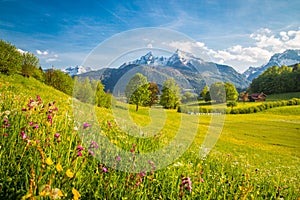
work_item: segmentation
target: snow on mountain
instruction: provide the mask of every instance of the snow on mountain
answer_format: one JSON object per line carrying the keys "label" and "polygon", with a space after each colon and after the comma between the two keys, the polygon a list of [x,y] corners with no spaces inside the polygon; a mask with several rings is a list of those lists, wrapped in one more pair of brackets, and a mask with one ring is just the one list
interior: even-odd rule
{"label": "snow on mountain", "polygon": [[89,67],[80,66],[76,65],[78,66],[72,67],[74,66],[68,67],[62,70],[64,72],[70,75],[71,76],[73,76],[85,73],[91,71],[93,71],[93,69]]}
{"label": "snow on mountain", "polygon": [[298,63],[300,63],[300,50],[294,50],[288,49],[290,50],[287,50],[282,53],[277,53],[272,56],[267,64],[263,65],[260,67],[249,67],[242,75],[250,81],[251,81],[255,78],[256,78],[261,74],[267,69],[275,65],[277,66],[288,65],[286,66],[292,65]]}

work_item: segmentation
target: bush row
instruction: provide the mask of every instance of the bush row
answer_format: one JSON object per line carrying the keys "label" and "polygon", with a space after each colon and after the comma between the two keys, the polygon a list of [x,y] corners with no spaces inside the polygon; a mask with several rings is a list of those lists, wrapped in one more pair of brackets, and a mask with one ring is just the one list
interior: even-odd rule
{"label": "bush row", "polygon": [[191,114],[213,113],[234,114],[244,114],[255,113],[263,111],[271,108],[285,106],[300,105],[300,99],[298,98],[292,98],[294,99],[269,102],[265,102],[260,105],[255,105],[247,107],[243,107],[223,108],[216,108],[216,109],[204,107],[194,108],[190,108],[187,106],[183,106],[178,108],[178,112],[186,113]]}

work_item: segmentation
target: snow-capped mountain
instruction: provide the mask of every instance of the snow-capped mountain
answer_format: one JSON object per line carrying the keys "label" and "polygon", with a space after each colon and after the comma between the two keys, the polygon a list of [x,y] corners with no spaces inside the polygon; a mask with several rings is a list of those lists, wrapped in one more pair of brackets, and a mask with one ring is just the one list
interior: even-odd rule
{"label": "snow-capped mountain", "polygon": [[[104,68],[100,70],[82,74],[81,77],[88,77],[92,79],[98,80],[100,79],[105,86],[105,90],[114,91],[116,85],[120,79],[125,79],[129,81],[130,77],[136,73],[140,73],[147,77],[148,81],[153,81],[162,85],[166,78],[173,77],[179,84],[183,90],[192,90],[198,93],[201,91],[205,84],[210,84],[217,81],[231,82],[238,88],[246,88],[250,83],[239,73],[230,66],[217,64],[212,62],[207,62],[189,53],[180,50],[176,50],[170,57],[154,56],[152,52],[150,52],[133,61],[126,62],[118,68]],[[123,85],[119,87],[125,87],[124,83]]]}
{"label": "snow-capped mountain", "polygon": [[62,70],[64,72],[68,74],[73,77],[73,76],[85,73],[91,71],[93,71],[93,69],[89,67],[79,66],[71,67],[73,66],[69,67],[68,67]]}
{"label": "snow-capped mountain", "polygon": [[298,63],[300,63],[300,50],[293,50],[289,49],[291,50],[287,50],[282,53],[277,53],[273,55],[270,59],[268,63],[260,67],[249,67],[243,74],[244,77],[248,79],[247,80],[251,81],[255,78],[256,78],[261,74],[267,69],[275,65],[277,66],[288,65],[286,66],[292,65]]}
{"label": "snow-capped mountain", "polygon": [[120,68],[126,67],[126,66],[131,64],[132,65],[151,65],[155,66],[162,65],[166,65],[167,61],[167,58],[163,57],[164,56],[159,57],[155,57],[152,53],[151,51],[146,54],[147,55],[142,56],[138,59],[133,61],[127,62],[120,66]]}

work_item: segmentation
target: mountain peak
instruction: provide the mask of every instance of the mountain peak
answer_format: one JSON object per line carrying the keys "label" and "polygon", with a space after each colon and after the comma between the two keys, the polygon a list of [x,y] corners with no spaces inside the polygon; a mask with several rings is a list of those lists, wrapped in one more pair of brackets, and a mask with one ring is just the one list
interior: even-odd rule
{"label": "mountain peak", "polygon": [[80,65],[76,65],[78,66],[73,67],[75,66],[71,66],[64,69],[62,71],[70,75],[70,76],[74,76],[85,73],[91,71],[93,71],[93,69],[89,67],[85,67]]}
{"label": "mountain peak", "polygon": [[300,63],[300,50],[298,49],[288,49],[281,53],[277,53],[272,56],[271,57],[267,64],[264,65],[260,67],[251,67],[244,72],[243,75],[250,81],[257,77],[270,67],[275,66],[280,66],[284,65],[289,66],[298,63]]}

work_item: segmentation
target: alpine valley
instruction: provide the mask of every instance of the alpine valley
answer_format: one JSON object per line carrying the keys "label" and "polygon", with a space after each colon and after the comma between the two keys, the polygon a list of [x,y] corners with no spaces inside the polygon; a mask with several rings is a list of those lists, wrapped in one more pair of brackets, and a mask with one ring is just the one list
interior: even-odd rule
{"label": "alpine valley", "polygon": [[249,81],[245,77],[230,66],[218,64],[212,62],[208,62],[196,57],[189,53],[177,49],[170,57],[156,56],[151,52],[150,52],[136,60],[124,63],[118,68],[104,68],[96,71],[92,71],[77,75],[80,77],[88,77],[91,79],[100,80],[105,86],[105,90],[113,93],[123,91],[126,85],[132,76],[137,73],[140,73],[147,77],[148,81],[152,81],[157,83],[161,87],[164,81],[171,77],[175,79],[183,91],[191,91],[199,93],[205,85],[209,85],[216,81],[231,82],[238,88],[245,88],[249,85]]}
{"label": "alpine valley", "polygon": [[284,65],[292,65],[300,62],[300,50],[287,50],[282,53],[274,54],[266,64],[260,67],[250,67],[242,74],[236,71],[233,67],[212,62],[208,62],[189,53],[177,49],[170,57],[157,56],[150,52],[133,61],[126,62],[117,68],[104,68],[95,71],[87,70],[85,72],[81,68],[81,73],[69,74],[73,76],[76,75],[80,77],[89,77],[90,79],[101,80],[105,86],[105,90],[114,93],[124,91],[126,85],[132,76],[136,73],[140,73],[146,76],[148,80],[155,82],[161,87],[164,81],[169,78],[173,77],[180,86],[183,91],[192,91],[198,93],[202,90],[205,85],[209,85],[217,81],[229,82],[233,83],[238,90],[242,90],[247,88],[253,79],[257,77],[270,67],[275,65],[279,66]]}

